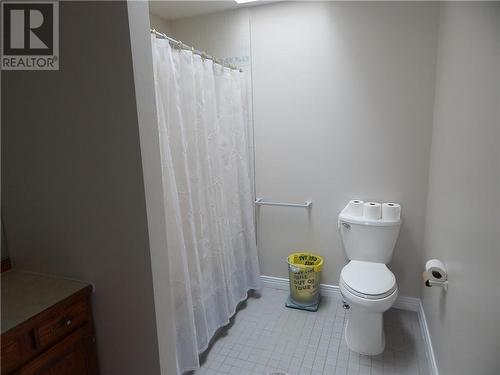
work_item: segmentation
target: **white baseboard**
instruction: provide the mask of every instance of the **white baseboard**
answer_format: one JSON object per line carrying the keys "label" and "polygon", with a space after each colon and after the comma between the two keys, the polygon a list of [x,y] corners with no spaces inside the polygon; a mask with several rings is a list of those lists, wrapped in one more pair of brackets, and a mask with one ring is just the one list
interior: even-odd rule
{"label": "white baseboard", "polygon": [[[263,285],[265,287],[281,290],[289,290],[289,280],[285,278],[274,277],[261,275],[260,277]],[[338,286],[325,284],[320,284],[320,292],[322,296],[332,297],[337,298],[341,298],[340,290]]]}
{"label": "white baseboard", "polygon": [[418,314],[420,305],[420,300],[419,298],[403,296],[400,295],[396,300],[393,306],[393,308],[410,311],[417,312]]}
{"label": "white baseboard", "polygon": [[288,290],[289,288],[288,279],[269,276],[261,275],[260,278],[262,282],[262,285],[265,287],[281,290]]}
{"label": "white baseboard", "polygon": [[425,311],[421,300],[419,304],[418,316],[423,338],[427,352],[430,369],[432,375],[439,375],[439,373],[435,356],[428,325],[426,318]]}
{"label": "white baseboard", "polygon": [[[430,370],[432,375],[439,375],[433,348],[423,306],[420,299],[418,298],[403,296],[399,296],[393,306],[393,307],[397,309],[411,311],[417,313],[429,361]],[[289,283],[288,279],[261,275],[260,277],[263,285],[265,287],[281,290],[289,290]],[[336,285],[320,284],[320,292],[322,296],[337,298],[341,298],[340,288]]]}
{"label": "white baseboard", "polygon": [[[420,302],[418,298],[402,296],[398,296],[398,297],[393,307],[397,309],[406,310],[415,312],[419,312]],[[288,279],[284,278],[275,277],[260,275],[263,286],[266,287],[282,290],[289,290],[289,283]],[[341,298],[339,286],[326,284],[320,284],[320,292],[322,296],[332,297],[337,298]]]}

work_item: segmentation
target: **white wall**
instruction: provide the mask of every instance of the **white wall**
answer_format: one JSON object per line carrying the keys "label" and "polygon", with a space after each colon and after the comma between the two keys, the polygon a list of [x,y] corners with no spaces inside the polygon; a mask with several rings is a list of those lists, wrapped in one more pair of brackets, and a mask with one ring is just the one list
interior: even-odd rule
{"label": "white wall", "polygon": [[423,301],[438,365],[441,375],[491,375],[500,373],[500,301],[498,289],[500,285],[500,77],[500,7],[498,3],[445,3],[441,9],[434,121],[426,226],[425,257],[442,259],[449,269],[449,289],[447,293],[437,288],[423,288]]}
{"label": "white wall", "polygon": [[437,8],[434,4],[396,3],[296,3],[292,2],[254,8],[251,15],[257,195],[273,201],[295,202],[314,201],[309,215],[305,209],[262,207],[258,218],[258,241],[263,275],[287,277],[286,255],[295,250],[311,250],[325,257],[323,282],[337,285],[340,271],[346,263],[337,235],[337,214],[351,198],[401,202],[403,209],[403,223],[391,268],[396,274],[401,294],[416,297],[420,295],[420,264],[422,256],[428,165],[431,139],[437,21]]}
{"label": "white wall", "polygon": [[403,3],[321,3],[291,2],[267,5],[174,21],[170,23],[171,36],[221,57],[242,56],[251,50],[252,60],[257,196],[276,201],[302,202],[310,198],[314,203],[310,215],[303,209],[263,207],[258,210],[258,242],[262,274],[287,278],[286,255],[295,250],[312,250],[324,256],[326,264],[323,274],[323,282],[336,285],[345,260],[337,237],[336,215],[350,199],[355,197],[370,200],[402,202],[404,222],[391,269],[395,270],[402,295],[418,296],[420,292],[420,268],[414,266],[422,263],[422,254],[428,165],[430,151],[438,9],[436,5]]}
{"label": "white wall", "polygon": [[[127,0],[128,10],[131,48],[135,88],[139,132],[147,214],[149,245],[153,283],[160,371],[164,375],[177,373],[175,323],[171,292],[171,288],[167,287],[170,283],[170,268],[167,249],[165,208],[161,161],[160,142],[158,129],[156,108],[151,35],[149,31],[150,20],[149,3],[143,1]],[[169,30],[160,29],[161,33]]]}
{"label": "white wall", "polygon": [[149,13],[150,28],[153,28],[162,33],[164,33],[168,35],[170,32],[170,22],[162,18],[161,17],[151,13]]}
{"label": "white wall", "polygon": [[250,22],[249,18],[250,14],[248,7],[240,10],[230,11],[183,19],[170,21],[170,32],[172,37],[216,57],[221,60],[225,61],[244,68],[250,66]]}
{"label": "white wall", "polygon": [[95,287],[92,302],[96,327],[99,368],[102,375],[160,374],[146,211],[128,20],[126,3],[122,1],[96,2],[60,2],[60,71],[2,71],[2,213],[13,267],[81,279],[93,283]]}

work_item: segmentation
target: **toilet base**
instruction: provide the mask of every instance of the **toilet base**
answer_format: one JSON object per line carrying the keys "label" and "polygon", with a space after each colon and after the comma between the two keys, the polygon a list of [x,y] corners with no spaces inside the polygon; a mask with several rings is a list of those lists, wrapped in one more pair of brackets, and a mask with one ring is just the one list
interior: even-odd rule
{"label": "toilet base", "polygon": [[346,342],[349,349],[355,352],[366,355],[377,355],[382,353],[385,348],[385,336],[383,328],[383,312],[371,312],[364,309],[351,306],[351,313],[345,331]]}

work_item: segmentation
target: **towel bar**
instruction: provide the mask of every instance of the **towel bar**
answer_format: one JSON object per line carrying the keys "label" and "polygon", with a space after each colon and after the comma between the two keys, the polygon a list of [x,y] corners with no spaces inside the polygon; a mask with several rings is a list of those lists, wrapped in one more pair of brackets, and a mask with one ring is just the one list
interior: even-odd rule
{"label": "towel bar", "polygon": [[289,203],[271,202],[267,201],[263,201],[263,198],[258,198],[255,200],[255,204],[259,206],[262,205],[274,206],[291,207],[310,208],[312,205],[312,201],[307,201],[303,204]]}

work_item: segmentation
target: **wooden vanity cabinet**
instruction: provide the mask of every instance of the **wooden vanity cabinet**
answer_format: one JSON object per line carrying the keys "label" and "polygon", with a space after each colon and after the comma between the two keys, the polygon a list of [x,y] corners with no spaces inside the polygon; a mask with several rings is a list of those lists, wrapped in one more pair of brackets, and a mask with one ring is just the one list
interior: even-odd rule
{"label": "wooden vanity cabinet", "polygon": [[1,375],[98,375],[94,329],[90,303],[91,286],[87,286],[4,332],[1,336]]}

